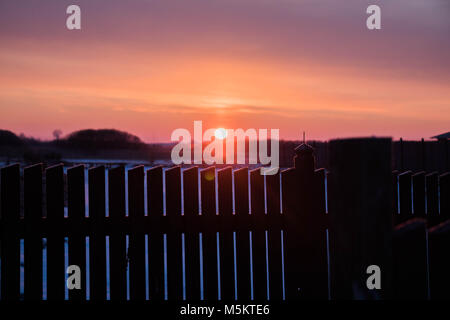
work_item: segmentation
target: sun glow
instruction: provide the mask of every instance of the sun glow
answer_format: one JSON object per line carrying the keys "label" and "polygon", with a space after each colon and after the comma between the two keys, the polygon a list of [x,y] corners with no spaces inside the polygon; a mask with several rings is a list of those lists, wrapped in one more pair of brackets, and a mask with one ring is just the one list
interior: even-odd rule
{"label": "sun glow", "polygon": [[222,140],[226,138],[227,136],[227,130],[223,128],[220,128],[216,129],[214,134],[216,139],[218,139]]}

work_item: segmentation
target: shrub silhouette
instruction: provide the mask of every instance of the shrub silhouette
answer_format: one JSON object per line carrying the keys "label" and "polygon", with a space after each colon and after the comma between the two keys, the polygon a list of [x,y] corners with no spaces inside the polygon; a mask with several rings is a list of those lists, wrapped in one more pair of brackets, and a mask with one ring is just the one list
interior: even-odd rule
{"label": "shrub silhouette", "polygon": [[98,148],[103,149],[130,149],[141,148],[146,145],[136,136],[129,133],[113,129],[87,129],[74,132],[67,136],[62,142],[66,145],[72,147],[84,149],[94,149]]}
{"label": "shrub silhouette", "polygon": [[23,142],[17,135],[10,131],[6,130],[0,130],[0,146],[21,146],[24,144]]}

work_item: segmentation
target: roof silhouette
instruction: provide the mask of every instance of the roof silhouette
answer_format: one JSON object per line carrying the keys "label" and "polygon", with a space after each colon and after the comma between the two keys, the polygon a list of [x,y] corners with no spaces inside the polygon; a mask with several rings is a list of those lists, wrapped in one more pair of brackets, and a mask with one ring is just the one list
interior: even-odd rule
{"label": "roof silhouette", "polygon": [[438,139],[450,139],[450,132],[446,132],[448,133],[445,133],[431,137],[431,138]]}

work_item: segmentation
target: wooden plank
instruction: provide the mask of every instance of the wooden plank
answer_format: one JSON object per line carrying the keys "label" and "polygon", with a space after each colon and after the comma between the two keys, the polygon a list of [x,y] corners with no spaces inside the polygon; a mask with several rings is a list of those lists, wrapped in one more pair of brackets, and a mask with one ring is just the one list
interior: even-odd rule
{"label": "wooden plank", "polygon": [[[309,232],[309,243],[311,243],[308,250],[311,257],[308,269],[310,275],[308,276],[309,282],[310,293],[307,298],[313,298],[325,300],[329,298],[328,277],[328,267],[327,244],[326,231],[328,228],[328,216],[326,212],[325,175],[326,175],[326,170],[322,168],[314,171],[313,194],[311,199],[312,203],[312,215],[309,219],[309,221],[303,220],[303,225],[310,225],[313,230],[317,228],[317,232]],[[306,184],[303,188],[307,188]],[[302,194],[307,195],[303,191]]]}
{"label": "wooden plank", "polygon": [[43,215],[42,198],[42,164],[37,164],[24,169],[24,214],[25,228],[24,251],[24,294],[26,300],[41,300],[43,292],[42,272],[43,268],[42,252],[41,221]]}
{"label": "wooden plank", "polygon": [[439,191],[440,209],[440,213],[439,217],[441,222],[447,221],[450,217],[450,173],[448,172],[439,176]]}
{"label": "wooden plank", "polygon": [[280,221],[281,223],[280,192],[280,174],[279,172],[275,175],[266,176],[266,188],[267,208],[267,212],[270,223],[270,228],[268,231],[268,245],[269,267],[269,299],[271,300],[278,301],[282,299],[283,295],[282,270],[281,240]]}
{"label": "wooden plank", "polygon": [[[149,295],[150,300],[163,300],[165,292],[164,285],[164,250],[163,233],[154,232],[149,235],[148,240],[149,278]],[[151,218],[152,223],[158,224],[164,213],[163,210],[163,168],[160,166],[147,170],[147,188],[148,210],[149,217]]]}
{"label": "wooden plank", "polygon": [[394,299],[411,300],[426,299],[428,295],[427,266],[427,241],[426,220],[415,218],[397,226],[394,231],[393,244],[393,279]]}
{"label": "wooden plank", "polygon": [[106,300],[106,238],[104,232],[104,225],[106,213],[105,202],[105,167],[103,166],[92,168],[88,172],[89,194],[89,218],[92,224],[92,228],[90,234],[89,262],[90,266],[90,300]]}
{"label": "wooden plank", "polygon": [[[309,145],[303,144],[296,149],[296,155],[294,159],[295,167],[295,183],[294,188],[290,190],[296,193],[292,196],[296,198],[295,216],[287,216],[288,220],[288,234],[294,235],[295,239],[290,238],[288,244],[288,249],[291,255],[294,254],[298,257],[301,257],[302,261],[296,261],[295,269],[296,275],[295,277],[297,290],[295,292],[288,287],[289,299],[297,298],[306,299],[327,299],[328,293],[327,251],[324,200],[324,171],[320,170],[316,173],[314,169],[314,162],[315,164],[313,149]],[[293,280],[290,283],[294,284]]]}
{"label": "wooden plank", "polygon": [[411,178],[412,174],[411,171],[406,171],[399,175],[399,201],[400,205],[399,210],[400,213],[398,223],[404,222],[412,218],[412,182]]}
{"label": "wooden plank", "polygon": [[69,250],[69,265],[78,265],[81,271],[81,288],[69,290],[69,300],[86,300],[86,238],[81,229],[83,221],[85,217],[85,179],[84,166],[80,165],[68,169],[67,172],[68,208]]}
{"label": "wooden plank", "polygon": [[109,241],[110,271],[110,299],[114,301],[121,300],[125,300],[127,296],[127,282],[126,275],[127,267],[126,244],[125,235],[123,231],[123,224],[125,216],[125,170],[123,166],[119,166],[108,170],[108,188],[109,218],[111,221],[112,226]]}
{"label": "wooden plank", "polygon": [[[333,140],[330,143],[330,172],[328,183],[330,230],[330,237],[332,261],[332,287],[331,298],[336,299],[377,299],[390,298],[392,293],[391,287],[392,271],[392,182],[391,159],[391,140],[386,138],[353,139]],[[372,265],[377,265],[382,273],[383,282],[381,289],[371,290],[367,287],[367,268]]]}
{"label": "wooden plank", "polygon": [[413,193],[413,201],[414,217],[421,218],[426,218],[425,194],[425,172],[420,172],[412,175]]}
{"label": "wooden plank", "polygon": [[429,230],[428,239],[429,237],[429,263],[430,285],[430,297],[434,300],[446,300],[450,299],[450,291],[447,289],[450,282],[450,273],[447,271],[450,270],[450,259],[448,259],[448,248],[450,241],[450,220],[447,221],[434,227]]}
{"label": "wooden plank", "polygon": [[129,278],[130,300],[145,300],[146,296],[145,257],[145,234],[139,230],[139,226],[143,223],[143,219],[145,214],[144,205],[144,166],[138,166],[128,171],[128,210],[131,227],[131,233],[129,236],[129,244],[127,254],[129,261]]}
{"label": "wooden plank", "polygon": [[398,214],[399,216],[398,196],[399,198],[398,191],[398,176],[399,172],[397,170],[393,170],[395,171],[392,171],[392,186],[393,202],[392,206],[393,210],[393,214],[392,221],[393,225],[397,225],[399,218]]}
{"label": "wooden plank", "polygon": [[[265,230],[257,228],[259,229],[252,231],[252,255],[253,277],[253,290],[254,294],[253,296],[255,300],[267,300],[267,281],[266,248],[266,235]],[[261,173],[260,167],[250,171],[251,216],[254,225],[262,225],[266,218],[265,209],[264,186],[264,177]]]}
{"label": "wooden plank", "polygon": [[[285,299],[294,299],[297,295],[297,283],[298,283],[296,266],[300,265],[299,256],[295,251],[295,246],[297,242],[295,230],[292,234],[289,229],[285,225],[283,242],[284,256],[285,295]],[[296,211],[296,203],[295,180],[296,176],[294,167],[281,171],[281,182],[282,186],[281,190],[282,196],[282,207],[283,217],[287,224],[291,223]]]}
{"label": "wooden plank", "polygon": [[427,215],[428,225],[431,226],[437,225],[439,222],[439,209],[438,204],[439,200],[438,195],[438,175],[435,171],[425,176],[426,189],[427,211]]}
{"label": "wooden plank", "polygon": [[195,231],[196,225],[198,221],[199,209],[198,167],[192,167],[183,171],[183,192],[184,214],[186,223],[185,242],[185,258],[186,300],[200,300],[200,264],[199,233]]}
{"label": "wooden plank", "polygon": [[46,180],[46,209],[47,207],[46,218],[49,225],[47,237],[47,300],[52,301],[65,299],[65,261],[64,234],[61,230],[60,226],[64,221],[64,179],[63,164],[50,167],[45,170]]}
{"label": "wooden plank", "polygon": [[175,230],[180,223],[181,215],[181,168],[178,166],[166,170],[165,180],[166,184],[166,215],[169,221],[169,225],[171,228],[167,235],[167,262],[168,300],[182,300],[183,295],[182,286],[183,281],[182,268],[182,249],[181,234]]}
{"label": "wooden plank", "polygon": [[231,301],[235,299],[235,295],[234,260],[234,239],[232,229],[233,231],[233,221],[231,221],[233,214],[233,209],[232,205],[233,201],[232,196],[232,167],[227,167],[217,172],[218,186],[218,201],[220,224],[219,242],[220,250],[221,300]]}
{"label": "wooden plank", "polygon": [[18,233],[18,224],[20,212],[20,168],[18,164],[15,164],[2,168],[0,172],[1,176],[0,190],[1,220],[1,261],[1,296],[2,300],[18,300],[20,296],[20,246]]}
{"label": "wooden plank", "polygon": [[216,214],[215,168],[216,167],[210,167],[200,171],[201,191],[201,211],[203,227],[206,231],[202,233],[202,244],[203,266],[203,279],[204,299],[210,301],[218,300],[218,277],[217,254],[217,248],[216,233],[214,229],[210,227],[212,220]]}
{"label": "wooden plank", "polygon": [[[249,300],[251,297],[251,286],[250,263],[250,250],[249,231],[245,230],[238,230],[236,233],[236,239],[237,287],[237,299],[242,300]],[[237,222],[238,226],[247,225],[249,221],[249,203],[248,168],[246,167],[234,171],[234,183],[235,205],[235,213],[237,216]]]}

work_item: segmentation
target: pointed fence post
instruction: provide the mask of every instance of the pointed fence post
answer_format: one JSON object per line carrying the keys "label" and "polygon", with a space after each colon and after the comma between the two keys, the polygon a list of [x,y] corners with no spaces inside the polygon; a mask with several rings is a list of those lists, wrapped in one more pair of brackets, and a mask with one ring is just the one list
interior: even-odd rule
{"label": "pointed fence post", "polygon": [[286,222],[286,299],[328,299],[328,278],[325,212],[324,208],[325,190],[319,186],[324,186],[324,177],[323,170],[315,171],[314,149],[309,145],[304,143],[295,149],[294,168],[284,173],[283,178],[289,181],[284,181],[283,186],[288,190],[283,190],[283,212]]}

